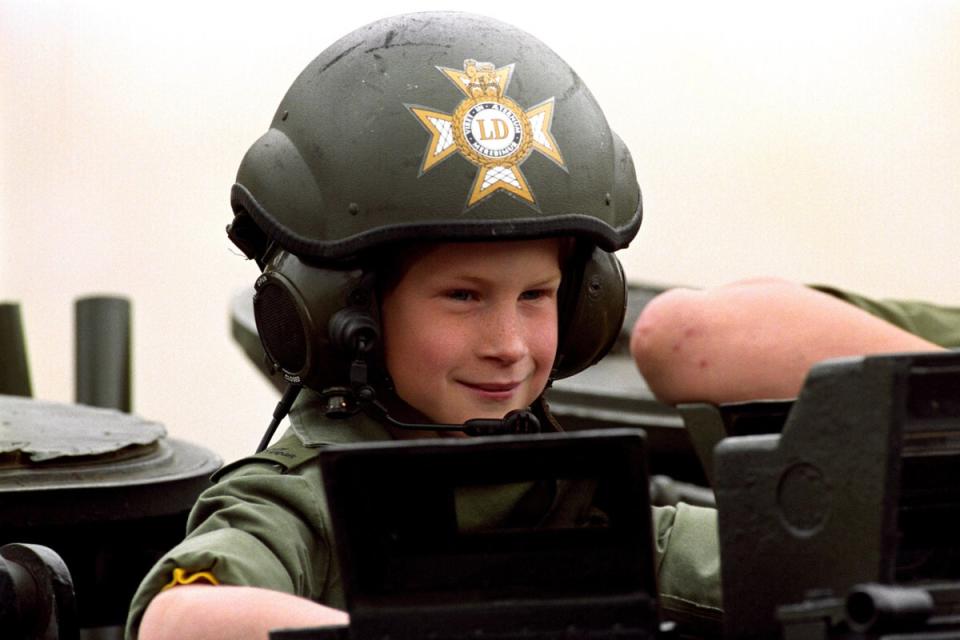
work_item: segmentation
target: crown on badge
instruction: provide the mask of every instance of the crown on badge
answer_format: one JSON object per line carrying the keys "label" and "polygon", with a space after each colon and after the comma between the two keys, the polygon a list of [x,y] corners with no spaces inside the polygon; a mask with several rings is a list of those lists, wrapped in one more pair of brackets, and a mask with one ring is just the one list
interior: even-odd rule
{"label": "crown on badge", "polygon": [[488,62],[480,62],[468,58],[464,63],[464,72],[469,79],[467,86],[468,95],[475,97],[489,97],[498,99],[502,97],[503,91],[496,73],[495,64]]}
{"label": "crown on badge", "polygon": [[514,70],[514,64],[498,68],[492,63],[469,58],[464,60],[462,69],[437,67],[465,96],[451,114],[416,105],[405,105],[431,135],[421,166],[420,177],[455,152],[480,168],[465,204],[468,208],[502,190],[537,209],[536,199],[520,167],[535,149],[566,171],[563,158],[551,131],[554,103],[552,97],[526,110],[505,94]]}

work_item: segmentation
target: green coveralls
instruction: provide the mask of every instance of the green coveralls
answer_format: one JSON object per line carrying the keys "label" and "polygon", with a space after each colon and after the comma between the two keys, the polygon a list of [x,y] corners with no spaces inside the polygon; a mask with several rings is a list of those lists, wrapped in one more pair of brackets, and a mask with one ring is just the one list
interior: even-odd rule
{"label": "green coveralls", "polygon": [[[126,636],[133,639],[148,602],[170,581],[174,568],[212,572],[222,584],[257,586],[302,596],[341,609],[343,597],[335,558],[329,543],[327,514],[318,463],[310,463],[325,445],[391,439],[388,430],[362,414],[345,421],[329,421],[317,408],[316,397],[307,392],[291,415],[291,430],[275,445],[261,454],[230,465],[218,474],[218,482],[200,497],[189,519],[187,538],[162,558],[143,581],[132,602]],[[681,504],[676,508],[655,508],[653,513],[656,546],[659,596],[663,609],[673,618],[709,624],[718,620],[721,612],[719,555],[715,511]],[[817,287],[943,347],[960,347],[960,309],[912,302],[878,301],[827,287]],[[477,520],[487,519],[492,525],[509,510],[518,496],[503,496],[503,501],[491,496],[477,508]]]}
{"label": "green coveralls", "polygon": [[[189,517],[187,538],[164,556],[143,580],[132,602],[126,636],[133,639],[147,604],[170,580],[175,568],[185,569],[189,573],[210,571],[221,584],[256,586],[302,596],[333,607],[343,608],[343,592],[335,556],[329,542],[329,525],[319,465],[315,459],[322,447],[332,444],[388,440],[392,437],[385,427],[362,413],[345,420],[331,420],[322,415],[322,403],[314,392],[305,391],[290,417],[292,427],[282,439],[262,453],[229,466],[217,474],[217,483],[201,495]],[[681,505],[675,508],[655,508],[653,512],[661,604],[664,609],[696,624],[720,620],[719,552],[714,510]],[[522,495],[516,492],[500,491],[475,498],[468,519],[493,526],[506,517]]]}

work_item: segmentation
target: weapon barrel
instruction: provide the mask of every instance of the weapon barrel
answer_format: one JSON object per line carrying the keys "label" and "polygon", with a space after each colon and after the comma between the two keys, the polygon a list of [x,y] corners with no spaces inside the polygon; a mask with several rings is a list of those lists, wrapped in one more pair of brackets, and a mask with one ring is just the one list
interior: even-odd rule
{"label": "weapon barrel", "polygon": [[877,633],[903,628],[922,623],[934,613],[934,601],[930,593],[925,589],[876,584],[863,584],[852,588],[847,599],[847,618],[853,631]]}

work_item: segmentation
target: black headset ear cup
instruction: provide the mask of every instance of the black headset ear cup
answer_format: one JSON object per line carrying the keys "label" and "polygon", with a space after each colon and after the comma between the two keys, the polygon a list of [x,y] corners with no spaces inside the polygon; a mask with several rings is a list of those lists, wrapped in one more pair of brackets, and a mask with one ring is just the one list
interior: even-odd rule
{"label": "black headset ear cup", "polygon": [[295,286],[282,274],[271,272],[260,276],[256,283],[253,302],[256,325],[266,355],[290,383],[300,383],[312,367],[312,337],[315,332],[309,321],[309,315],[303,300]]}
{"label": "black headset ear cup", "polygon": [[254,313],[259,336],[266,355],[287,381],[322,392],[329,387],[349,385],[350,367],[358,348],[375,358],[379,341],[379,320],[374,273],[358,269],[334,269],[309,264],[289,252],[279,250],[269,257],[255,286]]}
{"label": "black headset ear cup", "polygon": [[560,301],[560,332],[557,356],[552,377],[558,379],[571,376],[598,362],[613,346],[621,330],[626,313],[627,291],[626,281],[621,264],[614,254],[594,248],[583,264],[578,282],[571,282],[572,289],[565,292],[566,299]]}

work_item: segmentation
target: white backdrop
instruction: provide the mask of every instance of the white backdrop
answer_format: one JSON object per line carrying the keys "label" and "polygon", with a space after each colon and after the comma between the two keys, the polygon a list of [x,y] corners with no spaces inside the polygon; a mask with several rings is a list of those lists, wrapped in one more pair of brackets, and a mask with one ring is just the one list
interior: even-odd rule
{"label": "white backdrop", "polygon": [[656,283],[710,285],[761,273],[837,284],[873,294],[929,298],[960,305],[960,283],[955,274],[960,222],[960,2],[769,3],[635,2],[627,10],[596,0],[572,11],[556,3],[356,2],[88,2],[0,0],[0,300],[18,300],[23,307],[36,397],[64,401],[73,400],[72,304],[75,297],[99,292],[127,295],[134,303],[134,406],[137,413],[165,423],[171,434],[203,444],[232,459],[253,449],[277,398],[228,336],[228,303],[232,294],[253,281],[257,269],[233,251],[222,230],[231,218],[227,194],[245,149],[266,130],[283,92],[309,60],[339,36],[378,17],[410,10],[445,8],[487,13],[518,25],[547,42],[578,71],[603,106],[610,122],[631,148],[645,199],[645,221],[638,239],[622,256],[630,279]]}

